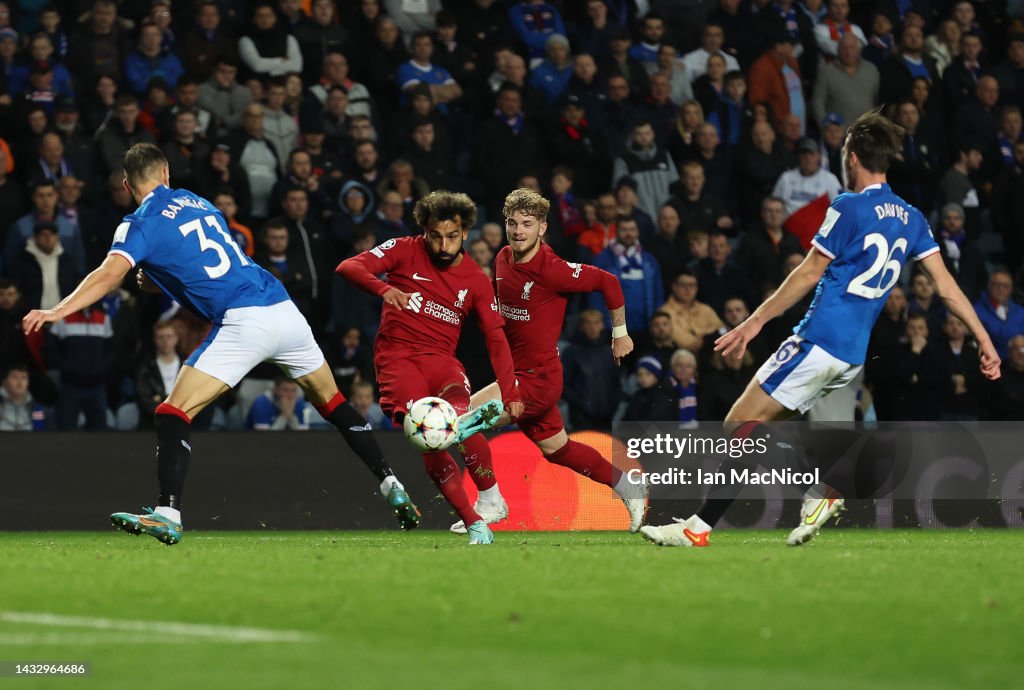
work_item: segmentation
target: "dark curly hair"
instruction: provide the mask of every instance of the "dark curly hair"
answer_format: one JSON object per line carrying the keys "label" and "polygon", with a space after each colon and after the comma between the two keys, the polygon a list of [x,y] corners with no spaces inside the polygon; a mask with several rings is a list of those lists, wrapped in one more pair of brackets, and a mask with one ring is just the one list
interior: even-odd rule
{"label": "dark curly hair", "polygon": [[439,190],[430,193],[418,201],[413,212],[415,222],[425,230],[432,225],[445,220],[454,221],[457,217],[461,220],[462,228],[467,230],[473,227],[476,221],[477,212],[475,204],[470,197],[465,194],[443,190]]}
{"label": "dark curly hair", "polygon": [[845,144],[848,151],[856,154],[862,167],[869,171],[877,173],[885,173],[901,149],[904,129],[875,111],[869,111],[856,119],[850,126],[847,132]]}

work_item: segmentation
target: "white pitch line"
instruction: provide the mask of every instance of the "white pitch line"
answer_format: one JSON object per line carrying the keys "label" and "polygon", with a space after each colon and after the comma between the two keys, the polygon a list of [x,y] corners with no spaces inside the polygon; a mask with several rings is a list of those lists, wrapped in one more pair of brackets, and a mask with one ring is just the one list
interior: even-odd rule
{"label": "white pitch line", "polygon": [[266,629],[247,627],[189,623],[168,621],[149,621],[69,616],[49,613],[17,612],[1,611],[0,622],[22,624],[85,628],[119,631],[149,633],[217,639],[233,642],[305,642],[315,639],[315,636],[299,631]]}
{"label": "white pitch line", "polygon": [[0,648],[7,646],[77,646],[113,644],[118,645],[130,644],[134,645],[147,644],[200,644],[223,643],[244,643],[244,641],[214,638],[184,637],[180,636],[144,637],[125,632],[54,632],[52,633],[0,633]]}

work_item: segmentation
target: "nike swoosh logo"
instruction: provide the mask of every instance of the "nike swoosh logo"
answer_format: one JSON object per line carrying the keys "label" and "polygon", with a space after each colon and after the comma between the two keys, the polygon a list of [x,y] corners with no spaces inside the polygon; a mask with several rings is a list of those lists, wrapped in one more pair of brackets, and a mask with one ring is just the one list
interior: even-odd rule
{"label": "nike swoosh logo", "polygon": [[164,526],[165,523],[144,516],[140,516],[139,521],[140,525],[148,527],[155,527]]}
{"label": "nike swoosh logo", "polygon": [[501,277],[496,277],[495,280],[498,281],[503,280],[503,278]]}
{"label": "nike swoosh logo", "polygon": [[348,429],[351,431],[372,431],[372,427],[369,422],[363,426],[352,426]]}
{"label": "nike swoosh logo", "polygon": [[691,542],[695,546],[708,546],[708,532],[696,533],[692,532],[688,528],[684,528],[683,533]]}
{"label": "nike swoosh logo", "polygon": [[820,514],[826,505],[826,501],[823,499],[819,501],[818,505],[814,511],[809,515],[805,519],[805,523],[809,525],[813,525]]}
{"label": "nike swoosh logo", "polygon": [[424,277],[419,275],[418,272],[414,272],[412,278],[415,280],[421,281],[432,282],[431,279]]}

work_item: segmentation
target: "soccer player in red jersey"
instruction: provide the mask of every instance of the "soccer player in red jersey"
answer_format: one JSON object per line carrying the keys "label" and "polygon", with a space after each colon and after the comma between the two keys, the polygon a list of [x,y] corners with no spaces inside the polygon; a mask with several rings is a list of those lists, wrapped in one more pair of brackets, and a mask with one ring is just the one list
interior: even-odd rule
{"label": "soccer player in red jersey", "polygon": [[[509,245],[500,250],[495,260],[494,276],[501,314],[505,320],[505,332],[510,345],[524,410],[517,422],[523,433],[535,443],[549,462],[565,466],[584,476],[613,488],[629,510],[631,533],[641,527],[646,507],[646,487],[629,482],[626,475],[589,446],[568,439],[558,407],[562,392],[563,374],[557,344],[564,320],[568,293],[600,291],[610,312],[613,326],[611,348],[616,364],[633,350],[633,343],[626,330],[624,296],[618,280],[611,274],[593,266],[564,261],[542,240],[547,230],[546,217],[551,204],[542,196],[528,189],[517,189],[506,197],[503,211]],[[475,507],[485,519],[508,512],[495,485],[489,495],[483,492]],[[504,388],[499,380],[473,395],[471,405],[475,408],[501,395]],[[459,438],[478,430],[470,426],[459,426]],[[512,421],[506,414],[488,425],[499,426]],[[456,522],[451,531],[462,532],[465,525]]]}
{"label": "soccer player in red jersey", "polygon": [[[437,190],[418,201],[413,214],[424,235],[388,241],[341,263],[336,272],[365,291],[382,296],[385,303],[373,352],[383,411],[400,425],[412,402],[429,395],[446,399],[459,413],[467,413],[470,403],[470,385],[462,365],[454,355],[465,318],[473,311],[484,335],[501,394],[493,396],[505,401],[507,412],[514,420],[522,411],[509,347],[491,283],[476,263],[464,256],[463,243],[476,218],[476,206],[467,195]],[[469,528],[470,544],[492,543],[494,534],[469,503],[458,466],[447,451],[423,453],[424,464],[435,485]],[[488,443],[480,433],[463,441],[461,448],[467,467],[485,490],[496,485]],[[386,283],[376,276],[387,273]]]}

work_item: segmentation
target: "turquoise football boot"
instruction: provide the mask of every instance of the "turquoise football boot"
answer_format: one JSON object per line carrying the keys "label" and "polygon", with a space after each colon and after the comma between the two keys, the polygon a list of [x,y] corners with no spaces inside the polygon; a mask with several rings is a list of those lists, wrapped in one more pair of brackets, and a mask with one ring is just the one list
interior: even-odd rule
{"label": "turquoise football boot", "polygon": [[502,401],[495,399],[486,402],[480,406],[459,416],[456,423],[456,436],[453,444],[460,443],[471,436],[479,432],[486,431],[494,427],[498,419],[502,415],[504,408]]}
{"label": "turquoise football boot", "polygon": [[146,534],[151,536],[169,546],[180,542],[184,530],[181,524],[155,512],[150,507],[144,507],[143,514],[115,513],[110,516],[111,523],[116,527],[133,535]]}
{"label": "turquoise football boot", "polygon": [[470,545],[484,545],[493,544],[494,540],[493,533],[484,520],[479,520],[468,526],[469,542]]}
{"label": "turquoise football boot", "polygon": [[387,501],[397,519],[402,529],[407,531],[413,529],[419,525],[421,518],[421,513],[417,507],[413,504],[408,494],[402,489],[394,485],[388,494]]}

